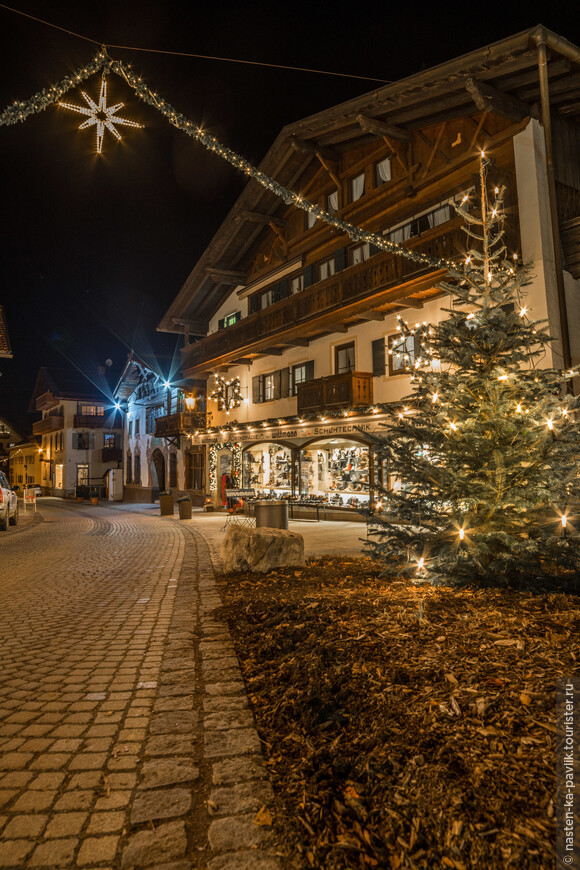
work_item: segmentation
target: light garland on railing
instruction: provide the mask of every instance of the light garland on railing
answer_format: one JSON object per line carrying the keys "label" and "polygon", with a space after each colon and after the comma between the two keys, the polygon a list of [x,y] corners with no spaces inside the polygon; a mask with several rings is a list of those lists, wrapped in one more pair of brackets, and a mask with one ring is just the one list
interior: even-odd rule
{"label": "light garland on railing", "polygon": [[424,265],[447,270],[451,277],[463,279],[463,275],[451,259],[432,257],[428,254],[410,250],[379,235],[365,231],[325,211],[318,206],[280,184],[236,152],[225,146],[216,138],[188,119],[146,85],[145,81],[122,62],[111,59],[106,50],[102,50],[91,62],[57,84],[42,90],[26,101],[15,102],[0,114],[0,126],[23,122],[32,114],[41,112],[61,99],[63,95],[96,73],[111,71],[123,78],[141,100],[157,109],[174,126],[254,180],[287,203],[313,215],[317,219],[347,234],[353,241],[371,244],[380,250],[398,255]]}

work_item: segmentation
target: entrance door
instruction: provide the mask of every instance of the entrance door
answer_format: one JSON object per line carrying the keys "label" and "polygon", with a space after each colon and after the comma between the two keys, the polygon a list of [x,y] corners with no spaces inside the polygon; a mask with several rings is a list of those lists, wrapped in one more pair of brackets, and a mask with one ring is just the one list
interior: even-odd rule
{"label": "entrance door", "polygon": [[156,449],[152,453],[150,465],[152,497],[152,501],[155,501],[158,497],[160,492],[165,491],[166,484],[165,473],[165,460],[160,450]]}

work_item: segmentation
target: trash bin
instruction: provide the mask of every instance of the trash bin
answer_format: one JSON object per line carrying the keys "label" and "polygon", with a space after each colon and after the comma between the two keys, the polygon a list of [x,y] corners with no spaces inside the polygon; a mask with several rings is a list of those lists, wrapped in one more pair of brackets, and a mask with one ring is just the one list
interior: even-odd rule
{"label": "trash bin", "polygon": [[254,505],[255,510],[256,528],[262,527],[283,529],[288,530],[288,502],[284,500],[264,500],[260,501],[256,501]]}

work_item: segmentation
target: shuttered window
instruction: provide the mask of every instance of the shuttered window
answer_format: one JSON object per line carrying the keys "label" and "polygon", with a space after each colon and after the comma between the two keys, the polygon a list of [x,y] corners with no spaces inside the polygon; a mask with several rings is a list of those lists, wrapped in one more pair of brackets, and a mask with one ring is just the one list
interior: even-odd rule
{"label": "shuttered window", "polygon": [[372,352],[373,376],[378,377],[384,375],[386,372],[386,352],[385,337],[372,341]]}

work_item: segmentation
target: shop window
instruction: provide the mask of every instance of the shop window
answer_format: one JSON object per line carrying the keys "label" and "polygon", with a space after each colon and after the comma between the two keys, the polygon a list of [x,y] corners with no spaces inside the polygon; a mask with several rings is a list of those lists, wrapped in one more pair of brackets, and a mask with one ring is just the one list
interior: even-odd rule
{"label": "shop window", "polygon": [[314,378],[314,361],[311,360],[292,366],[292,395],[297,395],[298,386],[302,383],[306,383]]}
{"label": "shop window", "polygon": [[77,471],[76,478],[78,486],[88,485],[89,481],[89,466],[85,464],[77,464]]}
{"label": "shop window", "polygon": [[352,203],[361,198],[365,192],[365,172],[363,172],[354,177],[349,180],[349,201]]}
{"label": "shop window", "polygon": [[353,341],[346,344],[335,347],[335,373],[338,374],[354,371],[355,369],[355,343]]}
{"label": "shop window", "polygon": [[132,457],[130,452],[127,452],[126,461],[126,483],[131,485],[132,481]]}
{"label": "shop window", "polygon": [[292,487],[292,450],[275,443],[266,443],[246,450],[243,455],[243,479],[244,485],[265,493],[282,492],[290,493]]}
{"label": "shop window", "polygon": [[169,456],[169,487],[177,488],[178,484],[177,477],[177,454],[172,452]]}
{"label": "shop window", "polygon": [[388,340],[389,346],[389,375],[402,374],[406,374],[410,368],[413,368],[416,354],[416,344],[414,336],[401,337],[399,334],[390,336]]}
{"label": "shop window", "polygon": [[136,454],[134,458],[134,483],[137,485],[141,485],[141,464],[140,455]]}
{"label": "shop window", "polygon": [[391,162],[390,158],[384,158],[384,159],[376,163],[374,167],[374,179],[375,187],[381,186],[391,180]]}

